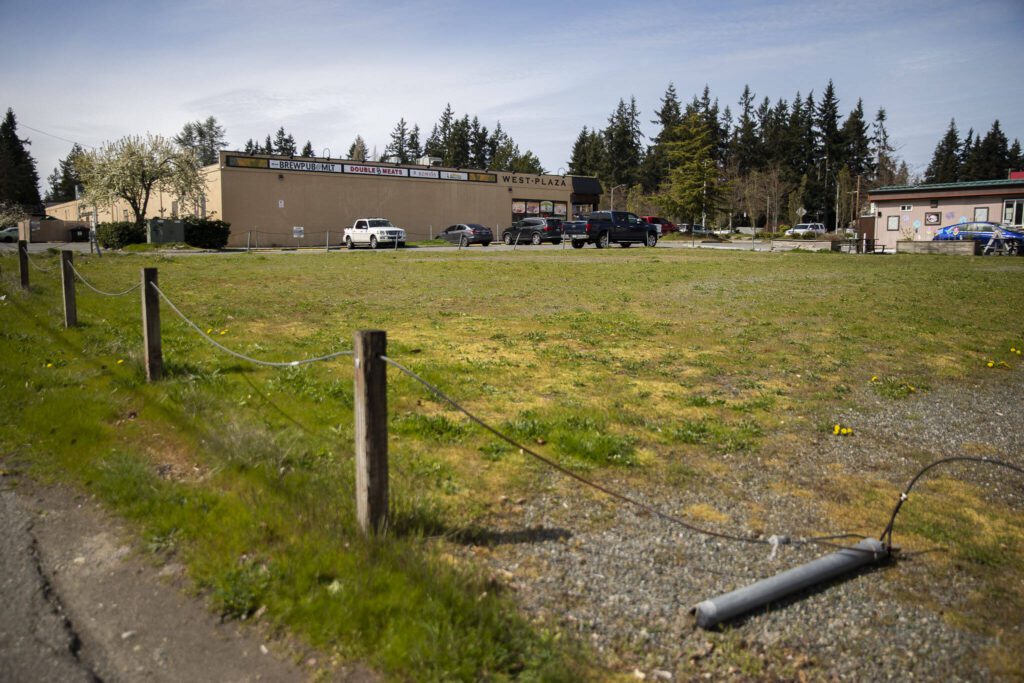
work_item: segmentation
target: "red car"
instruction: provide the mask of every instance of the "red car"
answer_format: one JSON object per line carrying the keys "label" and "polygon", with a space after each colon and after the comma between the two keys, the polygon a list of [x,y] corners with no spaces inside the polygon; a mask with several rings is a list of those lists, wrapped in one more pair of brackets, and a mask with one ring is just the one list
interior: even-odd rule
{"label": "red car", "polygon": [[660,233],[663,235],[678,231],[678,226],[670,221],[661,217],[655,216],[641,216],[641,219],[646,222],[656,225],[660,227]]}

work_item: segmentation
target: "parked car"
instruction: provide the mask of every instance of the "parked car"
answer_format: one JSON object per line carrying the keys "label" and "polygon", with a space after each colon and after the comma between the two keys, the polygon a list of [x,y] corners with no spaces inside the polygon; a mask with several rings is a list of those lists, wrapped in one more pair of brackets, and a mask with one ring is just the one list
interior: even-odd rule
{"label": "parked car", "polygon": [[979,242],[988,243],[997,232],[1002,236],[997,238],[997,247],[998,240],[1002,239],[1009,253],[1024,253],[1024,230],[1006,227],[990,222],[965,222],[944,227],[938,230],[932,240],[965,240],[969,239]]}
{"label": "parked car", "polygon": [[826,233],[826,229],[823,223],[802,223],[794,226],[784,232],[784,235],[790,237],[802,237],[809,234],[815,234],[822,235]]}
{"label": "parked car", "polygon": [[581,248],[589,242],[599,248],[605,248],[614,243],[624,248],[636,244],[643,244],[653,248],[658,242],[657,226],[642,220],[633,213],[621,211],[597,211],[590,214],[584,225],[584,231],[575,230],[565,232],[566,239],[571,239],[573,248]]}
{"label": "parked car", "polygon": [[691,234],[695,236],[704,236],[712,234],[711,229],[703,225],[699,224],[693,224],[690,228]]}
{"label": "parked car", "polygon": [[485,226],[473,223],[467,224],[456,224],[448,227],[438,235],[439,238],[449,242],[463,246],[468,246],[472,244],[480,244],[485,247],[489,245],[493,240],[493,234],[491,230]]}
{"label": "parked car", "polygon": [[352,228],[346,228],[344,232],[344,241],[348,249],[353,249],[357,246],[368,246],[372,249],[377,249],[382,245],[389,243],[394,246],[405,247],[406,234],[405,230],[394,226],[389,220],[381,218],[360,218],[355,221]]}
{"label": "parked car", "polygon": [[678,226],[672,222],[664,218],[657,216],[640,216],[641,220],[659,226],[659,234],[664,235],[679,231]]}
{"label": "parked car", "polygon": [[8,227],[4,227],[0,232],[0,241],[5,242],[16,242],[19,238],[18,226],[10,226]]}
{"label": "parked car", "polygon": [[530,243],[534,245],[539,245],[544,242],[559,244],[562,239],[562,220],[557,218],[539,218],[526,218],[516,222],[502,233],[502,240],[506,245]]}

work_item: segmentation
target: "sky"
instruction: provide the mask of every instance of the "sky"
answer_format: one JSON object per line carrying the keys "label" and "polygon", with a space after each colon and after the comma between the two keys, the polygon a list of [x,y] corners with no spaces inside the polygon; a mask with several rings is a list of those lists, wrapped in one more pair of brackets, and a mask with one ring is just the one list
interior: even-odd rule
{"label": "sky", "polygon": [[185,123],[213,115],[226,129],[230,149],[241,149],[248,138],[261,140],[283,125],[300,146],[309,140],[318,154],[342,157],[358,134],[382,153],[399,118],[421,126],[424,140],[448,102],[457,114],[476,115],[490,129],[498,120],[524,151],[532,150],[549,172],[564,172],[581,127],[603,128],[620,98],[636,97],[648,139],[658,132],[651,122],[670,81],[684,103],[709,85],[712,97],[735,112],[745,83],[759,99],[818,95],[832,78],[844,117],[861,98],[870,119],[881,106],[887,110],[890,138],[913,170],[922,172],[953,117],[962,135],[969,127],[984,134],[997,118],[1009,139],[1024,138],[1024,93],[1020,79],[1024,26],[1024,0],[833,1],[767,0],[744,2],[517,0],[498,2],[452,0],[351,2],[346,0],[245,1],[241,0],[79,0],[0,0],[0,65],[0,107],[14,109],[21,137],[29,139],[42,184],[75,142],[91,147],[131,134],[176,135]]}

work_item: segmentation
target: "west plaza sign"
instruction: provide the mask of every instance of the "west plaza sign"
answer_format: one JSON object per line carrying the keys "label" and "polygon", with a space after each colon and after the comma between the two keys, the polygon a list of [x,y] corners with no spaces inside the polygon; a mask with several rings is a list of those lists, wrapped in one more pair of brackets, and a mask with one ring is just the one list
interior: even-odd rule
{"label": "west plaza sign", "polygon": [[[271,159],[255,157],[228,155],[225,160],[228,167],[323,173],[337,173],[383,177],[412,178],[484,183],[498,183],[498,176],[493,173],[474,171],[460,171],[425,169],[411,169],[402,167],[367,164],[348,164],[296,159]],[[500,175],[501,182],[511,185],[525,185],[537,187],[567,188],[569,184],[566,178],[558,176],[526,175],[509,173]]]}

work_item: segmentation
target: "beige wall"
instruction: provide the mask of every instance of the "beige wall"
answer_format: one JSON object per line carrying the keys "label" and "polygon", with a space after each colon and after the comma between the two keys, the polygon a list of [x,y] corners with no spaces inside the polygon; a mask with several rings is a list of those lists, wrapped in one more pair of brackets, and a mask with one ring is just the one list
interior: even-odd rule
{"label": "beige wall", "polygon": [[[80,223],[90,224],[94,209],[80,200],[75,200],[46,207],[47,215],[68,223],[70,228]],[[208,218],[222,219],[220,177],[218,165],[203,167],[202,172],[206,185],[205,213]],[[175,200],[172,195],[156,190],[151,195],[147,205],[146,218],[171,218]],[[113,204],[96,207],[99,223],[133,220],[134,216],[126,202],[119,200]],[[181,216],[202,214],[202,207],[190,206],[178,205],[177,215]],[[32,241],[60,241],[39,239],[34,236]]]}
{"label": "beige wall", "polygon": [[[549,200],[563,202],[571,213],[572,177],[495,172],[497,183],[410,178],[396,178],[340,173],[295,171],[232,167],[225,164],[221,169],[224,217],[232,226],[231,246],[245,246],[251,236],[251,245],[322,245],[329,230],[332,244],[340,243],[342,231],[360,217],[382,217],[405,229],[410,241],[426,239],[454,223],[471,222],[483,224],[498,232],[512,223],[512,199]],[[304,227],[305,238],[293,239],[293,227]],[[222,153],[222,163],[230,154]],[[330,163],[347,163],[332,159]]]}
{"label": "beige wall", "polygon": [[[913,198],[893,199],[876,199],[875,238],[878,245],[886,244],[887,249],[896,250],[896,241],[909,240],[932,240],[939,228],[951,225],[958,222],[975,220],[975,209],[987,209],[987,220],[998,224],[1002,222],[1003,199],[1021,198],[1024,194],[1017,192],[1010,192],[1005,195],[956,197],[935,199],[925,195]],[[927,213],[940,213],[939,225],[930,225],[925,218]],[[895,217],[900,226],[897,230],[888,230],[890,217]],[[912,208],[906,211],[901,208],[908,205]]]}

